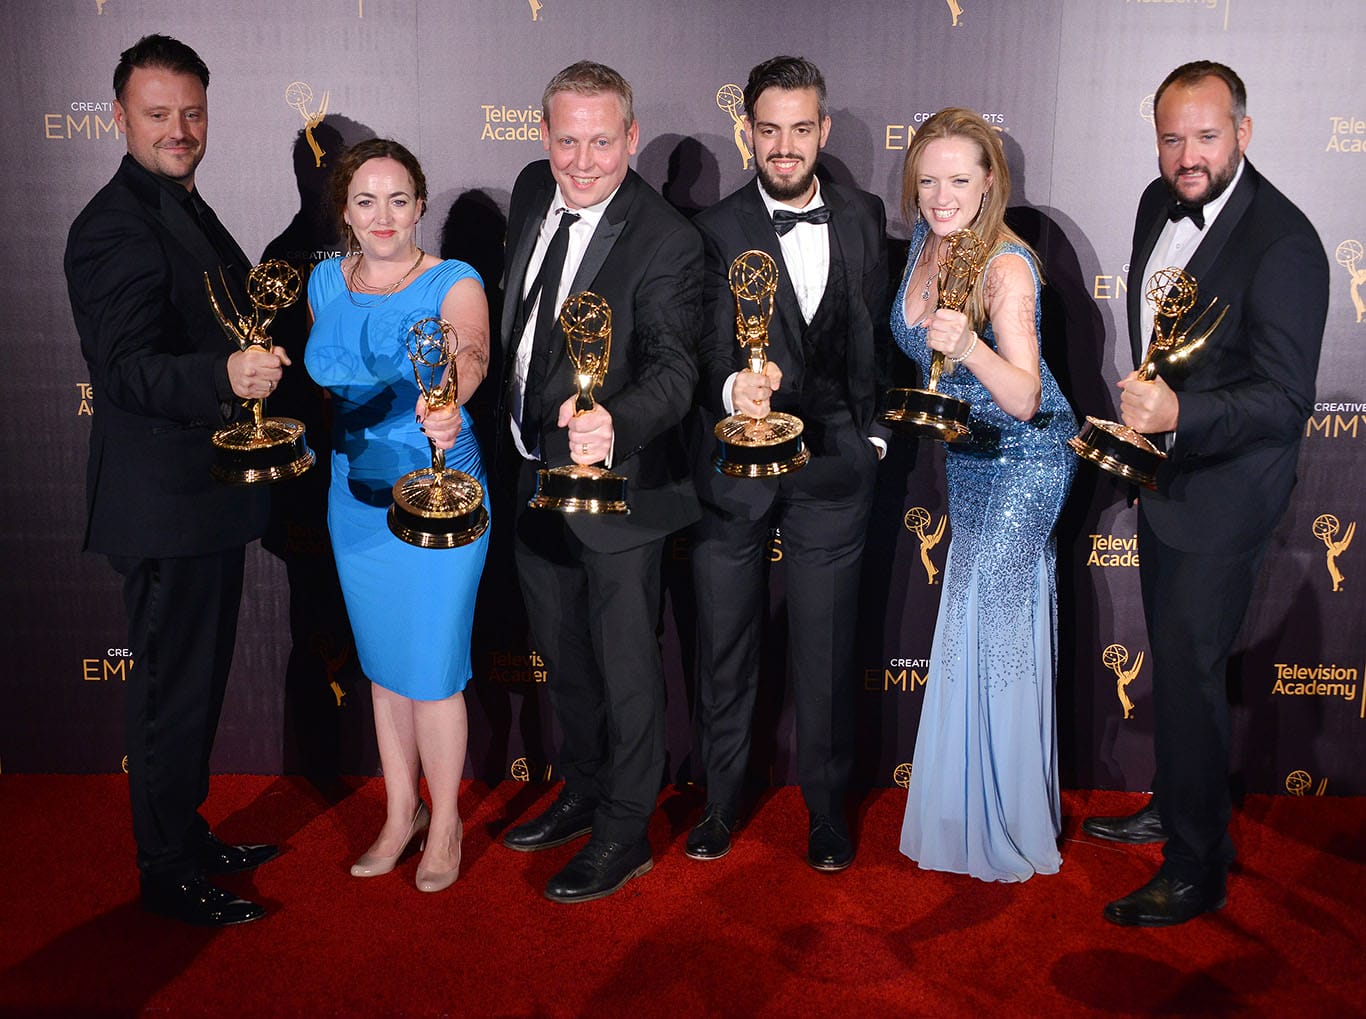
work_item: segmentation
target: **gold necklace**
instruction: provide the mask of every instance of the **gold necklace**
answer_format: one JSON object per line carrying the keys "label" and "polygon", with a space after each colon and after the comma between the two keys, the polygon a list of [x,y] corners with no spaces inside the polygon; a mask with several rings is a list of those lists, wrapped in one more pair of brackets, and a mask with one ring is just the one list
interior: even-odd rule
{"label": "gold necklace", "polygon": [[[350,285],[346,287],[348,296],[353,304],[360,307],[371,307],[382,303],[398,290],[417,268],[426,254],[419,246],[416,258],[412,264],[399,278],[382,290],[369,284],[359,273],[360,261],[363,257],[363,253],[358,253],[357,261],[351,272]],[[367,295],[377,298],[363,303],[357,301],[353,288],[357,285],[363,288]]]}

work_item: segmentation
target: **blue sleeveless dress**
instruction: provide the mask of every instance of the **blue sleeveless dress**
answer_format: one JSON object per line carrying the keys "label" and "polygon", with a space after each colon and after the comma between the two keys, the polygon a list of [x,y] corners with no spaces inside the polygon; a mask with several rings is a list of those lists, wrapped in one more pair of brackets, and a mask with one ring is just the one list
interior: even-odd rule
{"label": "blue sleeveless dress", "polygon": [[[1055,546],[1052,533],[1075,471],[1075,457],[1065,443],[1077,430],[1075,416],[1041,358],[1042,403],[1036,417],[1025,423],[1003,412],[970,370],[963,366],[940,380],[939,391],[971,402],[970,436],[945,446],[951,534],[900,843],[901,851],[927,869],[969,874],[983,880],[1022,881],[1036,873],[1056,873],[1062,863],[1057,845],[1061,822],[1055,726],[1056,628]],[[905,322],[906,284],[929,230],[922,220],[913,233],[910,259],[891,316],[895,342],[928,376],[930,357],[923,328]],[[1007,242],[993,254],[993,260],[1009,253],[1025,258],[1034,277],[1037,333],[1040,279],[1025,249]],[[990,323],[980,332],[980,341],[997,349]]]}
{"label": "blue sleeveless dress", "polygon": [[[471,544],[457,549],[422,549],[402,542],[388,530],[386,519],[393,485],[404,473],[431,465],[429,444],[415,420],[414,407],[419,394],[405,346],[410,324],[439,315],[442,301],[459,279],[480,277],[468,264],[450,259],[432,267],[386,299],[347,293],[338,257],[319,263],[310,275],[308,293],[314,321],[303,360],[311,377],[332,394],[334,444],[327,520],[340,580],[362,670],[371,681],[402,696],[422,700],[444,699],[464,689],[471,675],[470,641],[477,588],[487,552],[488,532]],[[484,481],[484,470],[468,412],[461,408],[463,425],[454,448],[446,453],[446,465]]]}

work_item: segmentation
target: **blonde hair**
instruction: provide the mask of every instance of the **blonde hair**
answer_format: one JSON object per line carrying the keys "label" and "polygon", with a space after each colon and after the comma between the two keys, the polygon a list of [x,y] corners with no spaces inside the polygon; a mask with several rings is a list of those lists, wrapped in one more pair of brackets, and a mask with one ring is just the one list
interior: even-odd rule
{"label": "blonde hair", "polygon": [[[970,226],[993,256],[1008,241],[1024,248],[1041,280],[1042,272],[1039,258],[1030,246],[1004,222],[1010,193],[1010,174],[999,135],[976,113],[965,108],[951,107],[940,110],[925,121],[917,130],[907,150],[903,166],[901,209],[905,221],[913,223],[919,214],[917,181],[921,159],[929,144],[935,140],[964,139],[973,143],[979,154],[979,164],[991,181],[980,210]],[[965,310],[975,329],[980,329],[987,320],[984,286],[979,283],[973,290]]]}

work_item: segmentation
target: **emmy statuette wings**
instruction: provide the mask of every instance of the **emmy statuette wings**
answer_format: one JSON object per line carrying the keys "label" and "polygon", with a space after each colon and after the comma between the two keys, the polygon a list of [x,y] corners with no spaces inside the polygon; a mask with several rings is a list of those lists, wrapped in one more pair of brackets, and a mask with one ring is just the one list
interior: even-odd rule
{"label": "emmy statuette wings", "polygon": [[[736,413],[718,422],[713,430],[719,445],[713,462],[717,472],[734,477],[773,477],[794,471],[807,464],[810,455],[802,440],[803,422],[795,415],[771,411],[762,419]],[[767,361],[768,329],[773,313],[779,273],[774,259],[762,250],[748,250],[736,257],[730,266],[729,281],[736,306],[736,337],[741,346],[748,352],[748,371],[762,374]]]}
{"label": "emmy statuette wings", "polygon": [[[390,531],[405,543],[419,547],[447,549],[464,546],[478,539],[489,526],[489,516],[483,505],[483,488],[479,481],[467,473],[445,467],[445,453],[428,438],[432,466],[412,471],[399,478],[392,488],[393,503],[386,518]],[[411,325],[406,338],[407,352],[416,382],[430,411],[446,407],[457,400],[457,381],[454,362],[459,340],[454,327],[444,319],[429,316]]]}
{"label": "emmy statuette wings", "polygon": [[[298,419],[264,416],[265,399],[245,400],[252,412],[252,420],[223,428],[213,433],[214,461],[209,471],[216,480],[232,484],[251,484],[272,482],[302,475],[316,460],[306,441],[306,428]],[[224,279],[220,279],[232,313],[231,319],[218,302],[209,273],[204,274],[205,289],[213,314],[229,339],[242,351],[254,346],[270,351],[273,345],[267,330],[278,311],[296,302],[302,285],[298,271],[282,260],[269,260],[250,269],[245,286],[253,308],[249,317],[237,308]]]}
{"label": "emmy statuette wings", "polygon": [[[1196,306],[1198,289],[1195,278],[1180,268],[1169,267],[1156,271],[1148,282],[1144,295],[1155,310],[1154,333],[1143,362],[1136,371],[1141,380],[1150,381],[1157,375],[1159,363],[1172,364],[1186,359],[1201,347],[1222,321],[1228,309],[1223,307],[1210,323],[1205,324],[1219,300],[1215,297],[1191,320],[1183,325],[1181,320]],[[1121,423],[1087,416],[1081,430],[1067,443],[1078,456],[1121,478],[1150,489],[1155,488],[1157,470],[1167,455],[1141,434]]]}
{"label": "emmy statuette wings", "polygon": [[[612,318],[610,305],[603,297],[590,291],[581,291],[566,298],[560,312],[559,321],[568,357],[574,369],[576,416],[593,410],[596,406],[592,392],[601,385],[607,374],[612,336]],[[596,514],[629,514],[626,478],[597,465],[569,464],[538,471],[536,492],[528,503],[530,508]]]}
{"label": "emmy statuette wings", "polygon": [[[945,368],[945,355],[940,350],[932,354],[928,386],[923,389],[895,388],[888,390],[880,420],[902,432],[914,436],[952,442],[968,436],[971,406],[967,401],[937,392],[941,376],[952,372],[953,364]],[[938,259],[938,307],[961,312],[966,305],[987,261],[986,246],[971,229],[965,228],[949,234],[944,240]]]}

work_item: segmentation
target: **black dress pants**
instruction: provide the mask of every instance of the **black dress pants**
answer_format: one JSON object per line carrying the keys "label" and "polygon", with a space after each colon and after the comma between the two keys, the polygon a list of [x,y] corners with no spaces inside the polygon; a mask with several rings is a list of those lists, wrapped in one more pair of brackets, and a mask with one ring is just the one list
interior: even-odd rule
{"label": "black dress pants", "polygon": [[210,555],[159,559],[110,556],[111,565],[122,575],[133,665],[127,681],[125,711],[129,783],[138,865],[144,879],[180,881],[199,872],[199,851],[209,826],[197,812],[208,794],[210,757],[234,649],[244,570],[244,548],[238,547]]}

